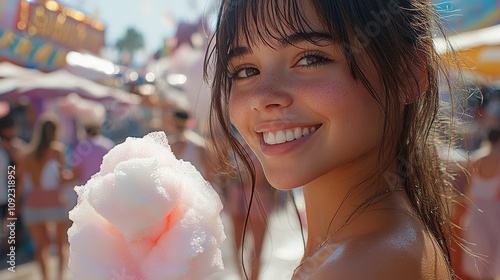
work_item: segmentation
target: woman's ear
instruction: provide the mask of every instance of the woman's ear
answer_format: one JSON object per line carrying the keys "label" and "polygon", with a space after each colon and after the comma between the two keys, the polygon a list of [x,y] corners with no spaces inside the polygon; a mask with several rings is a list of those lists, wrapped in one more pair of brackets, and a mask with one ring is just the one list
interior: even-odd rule
{"label": "woman's ear", "polygon": [[401,100],[402,104],[406,105],[411,104],[419,100],[421,96],[425,94],[429,87],[428,69],[429,70],[427,57],[421,53],[417,54],[418,61],[414,61],[408,62],[409,73],[408,78],[407,90],[402,91]]}

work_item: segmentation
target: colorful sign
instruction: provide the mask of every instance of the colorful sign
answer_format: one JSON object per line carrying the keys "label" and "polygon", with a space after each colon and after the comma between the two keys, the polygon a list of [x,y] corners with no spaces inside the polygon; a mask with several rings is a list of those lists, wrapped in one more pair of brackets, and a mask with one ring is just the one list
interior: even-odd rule
{"label": "colorful sign", "polygon": [[434,0],[434,1],[445,25],[450,32],[461,32],[484,28],[493,25],[500,24],[500,0]]}
{"label": "colorful sign", "polygon": [[81,12],[74,9],[63,7],[55,1],[50,0],[43,3],[33,3],[26,1],[21,1],[18,16],[18,20],[16,26],[19,31],[31,36],[41,37],[66,47],[71,50],[85,50],[94,53],[99,53],[104,44],[104,24],[94,19],[88,17]]}
{"label": "colorful sign", "polygon": [[5,59],[27,67],[45,70],[55,70],[65,65],[66,61],[67,50],[49,42],[33,37],[26,36],[8,29],[0,28],[0,58],[5,58]]}
{"label": "colorful sign", "polygon": [[66,62],[66,56],[69,51],[86,51],[98,54],[104,45],[104,32],[105,26],[100,21],[93,19],[74,9],[67,8],[52,0],[0,0],[0,61],[7,60],[29,67],[50,71],[62,67]]}

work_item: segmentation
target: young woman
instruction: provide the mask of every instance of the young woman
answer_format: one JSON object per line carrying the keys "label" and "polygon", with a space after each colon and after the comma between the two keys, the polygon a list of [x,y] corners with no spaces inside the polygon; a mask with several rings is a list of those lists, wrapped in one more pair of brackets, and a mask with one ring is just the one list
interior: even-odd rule
{"label": "young woman", "polygon": [[[213,77],[206,74],[207,80],[213,81],[212,116],[213,137],[218,137],[221,129],[228,142],[248,164],[248,170],[253,170],[249,157],[231,133],[230,124],[234,125],[262,164],[267,179],[276,189],[289,190],[302,186],[306,205],[308,230],[305,253],[292,279],[453,279],[449,255],[450,225],[442,195],[449,185],[443,177],[436,151],[436,138],[444,128],[435,124],[439,111],[438,78],[440,63],[432,42],[436,23],[431,1],[421,0],[288,0],[222,0],[215,32],[205,65],[205,74],[213,70]],[[224,156],[226,147],[215,140],[217,153]]]}
{"label": "young woman", "polygon": [[37,129],[33,135],[29,151],[25,159],[26,187],[27,190],[22,214],[24,220],[28,227],[30,234],[35,246],[35,257],[41,268],[42,274],[44,280],[49,279],[48,272],[48,263],[49,251],[51,243],[51,234],[49,228],[49,223],[54,223],[56,230],[56,242],[58,247],[59,269],[57,279],[62,279],[67,257],[67,244],[68,214],[65,208],[65,203],[62,192],[62,187],[64,183],[72,180],[72,176],[70,172],[65,171],[65,157],[64,145],[57,140],[59,126],[57,121],[54,116],[45,115],[40,118]]}

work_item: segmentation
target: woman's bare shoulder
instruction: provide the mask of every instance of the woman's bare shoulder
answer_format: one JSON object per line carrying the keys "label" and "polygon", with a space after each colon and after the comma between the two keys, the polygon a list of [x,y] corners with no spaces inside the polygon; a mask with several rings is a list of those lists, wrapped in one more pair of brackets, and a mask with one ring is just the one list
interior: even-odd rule
{"label": "woman's bare shoulder", "polygon": [[440,248],[430,235],[420,226],[411,222],[385,230],[377,231],[351,239],[340,244],[336,244],[336,249],[332,251],[330,257],[315,271],[313,279],[330,279],[332,275],[336,275],[335,279],[382,279],[386,280],[397,279],[450,279],[449,271]]}

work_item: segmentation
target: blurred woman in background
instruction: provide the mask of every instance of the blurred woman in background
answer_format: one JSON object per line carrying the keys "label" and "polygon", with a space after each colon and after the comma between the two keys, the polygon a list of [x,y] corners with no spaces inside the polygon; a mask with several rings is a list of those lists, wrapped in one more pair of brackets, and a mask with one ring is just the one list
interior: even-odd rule
{"label": "blurred woman in background", "polygon": [[59,129],[59,124],[54,116],[46,115],[41,117],[30,144],[25,160],[26,167],[25,190],[26,195],[23,208],[23,215],[35,246],[35,257],[40,266],[44,280],[48,280],[48,265],[49,251],[51,243],[50,224],[54,222],[56,233],[55,238],[58,248],[59,267],[58,274],[58,279],[62,279],[64,268],[66,264],[68,214],[65,208],[65,201],[62,192],[63,185],[73,179],[72,173],[65,169],[65,145],[57,140]]}
{"label": "blurred woman in background", "polygon": [[490,149],[488,154],[474,161],[472,166],[470,183],[466,191],[467,197],[471,200],[468,206],[464,221],[464,237],[467,245],[473,255],[472,257],[468,251],[463,258],[463,271],[472,279],[493,280],[500,276],[500,226],[499,222],[500,216],[500,131],[497,127],[489,131],[487,139],[490,145]]}

